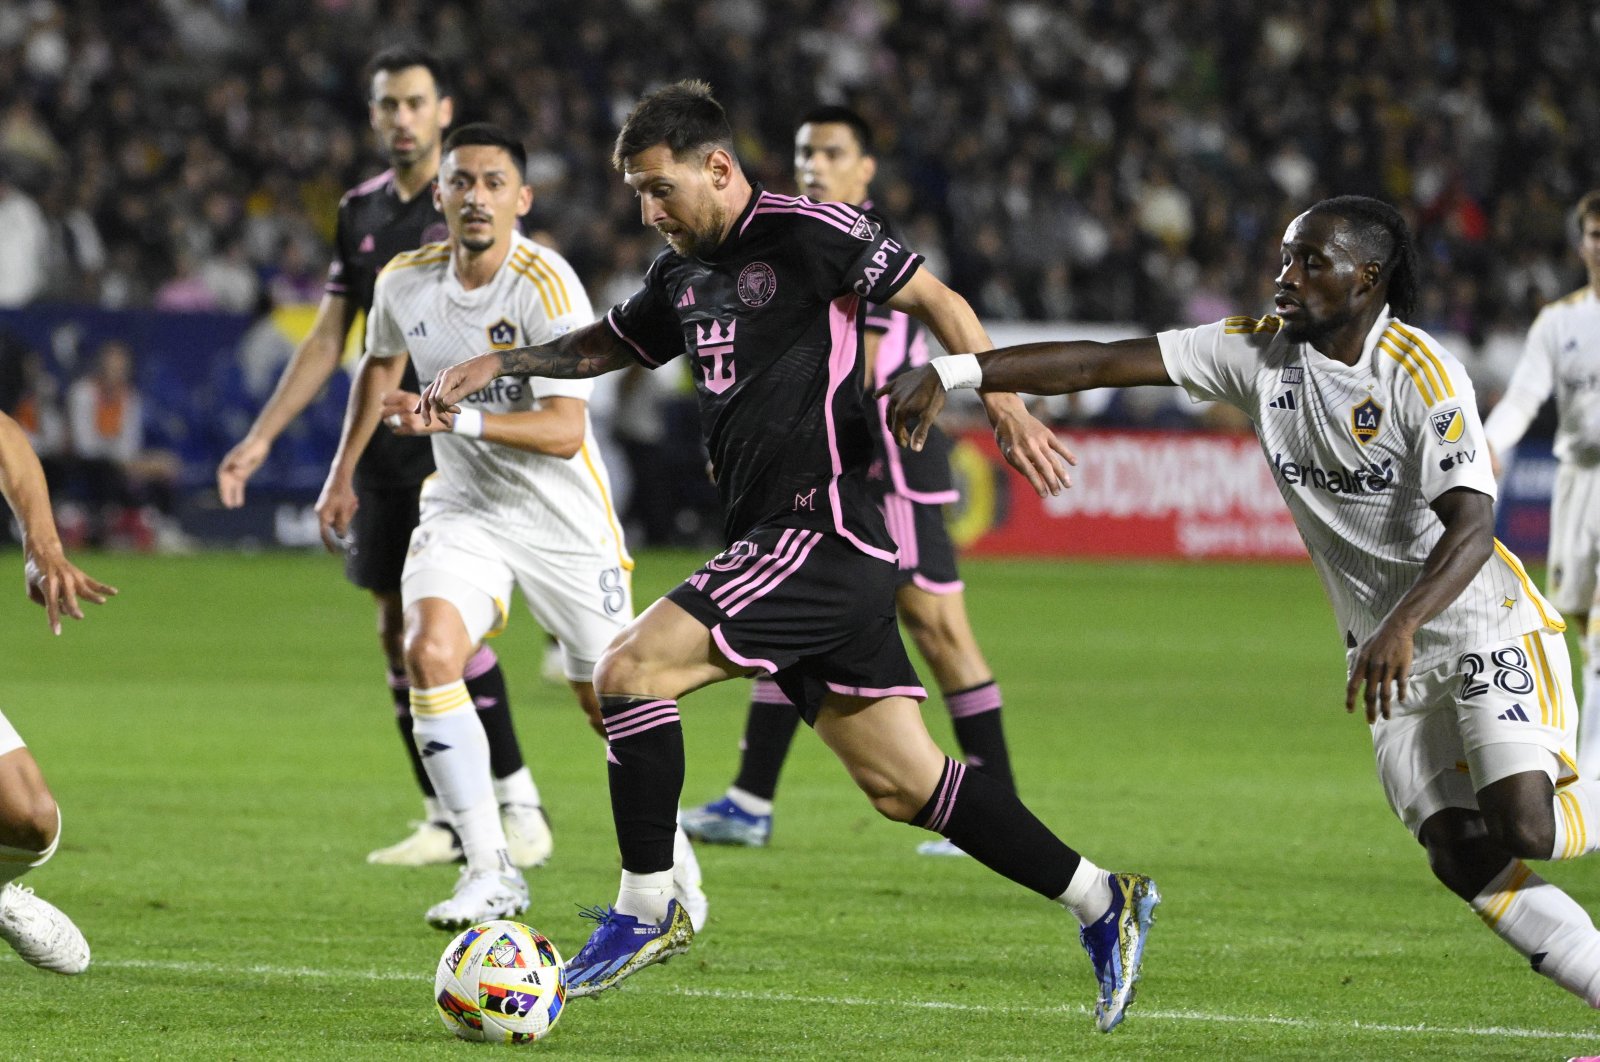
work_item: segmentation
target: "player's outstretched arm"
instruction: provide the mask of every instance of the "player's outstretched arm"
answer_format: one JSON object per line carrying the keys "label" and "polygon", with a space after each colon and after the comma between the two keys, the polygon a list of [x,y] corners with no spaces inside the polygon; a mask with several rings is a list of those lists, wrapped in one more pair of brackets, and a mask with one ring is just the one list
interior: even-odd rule
{"label": "player's outstretched arm", "polygon": [[637,363],[628,348],[603,319],[558,338],[553,343],[488,352],[452,366],[439,373],[426,387],[415,410],[427,425],[436,413],[458,412],[458,404],[465,397],[481,389],[498,376],[537,376],[566,379],[595,377]]}
{"label": "player's outstretched arm", "polygon": [[[562,395],[541,398],[539,409],[519,412],[483,413],[481,424],[475,437],[487,442],[533,453],[569,458],[579,454],[585,440],[587,401]],[[417,410],[421,396],[402,390],[383,395],[383,420],[398,435],[421,436],[454,432],[455,413],[436,413],[426,424]]]}
{"label": "player's outstretched arm", "polygon": [[1392,703],[1405,700],[1413,655],[1413,639],[1416,631],[1460,596],[1494,551],[1494,511],[1491,497],[1466,487],[1457,487],[1443,493],[1430,504],[1445,530],[1430,552],[1415,583],[1396,603],[1374,632],[1358,647],[1347,684],[1345,710],[1353,713],[1359,695],[1363,700],[1367,722],[1374,723],[1379,715],[1390,719]]}
{"label": "player's outstretched arm", "polygon": [[351,317],[348,301],[344,296],[324,294],[309,333],[296,349],[280,377],[273,393],[242,440],[225,455],[217,470],[218,490],[223,506],[237,509],[244,504],[245,485],[264,462],[275,439],[319,394],[338,367]]}
{"label": "player's outstretched arm", "polygon": [[23,531],[26,588],[29,598],[44,607],[51,631],[59,636],[61,614],[82,620],[81,599],[101,604],[119,591],[88,576],[66,559],[52,514],[44,472],[22,429],[8,416],[0,412],[0,492],[16,514]]}
{"label": "player's outstretched arm", "polygon": [[[1056,434],[1031,415],[1018,395],[997,387],[980,395],[995,432],[1000,452],[1040,495],[1057,494],[1071,484],[1065,467],[1076,459]],[[915,316],[925,324],[947,351],[972,352],[989,350],[993,344],[967,301],[924,269],[919,269],[889,301],[889,307]],[[920,449],[927,432],[925,426],[913,448]],[[931,426],[932,414],[923,422]]]}
{"label": "player's outstretched arm", "polygon": [[889,399],[889,424],[900,444],[920,448],[932,419],[944,405],[946,391],[954,387],[973,387],[1042,395],[1065,394],[1094,388],[1173,384],[1161,356],[1159,343],[1153,336],[1107,343],[1080,341],[1033,343],[997,349],[975,355],[970,362],[960,357],[941,366],[951,378],[949,387],[933,363],[902,375],[877,392]]}

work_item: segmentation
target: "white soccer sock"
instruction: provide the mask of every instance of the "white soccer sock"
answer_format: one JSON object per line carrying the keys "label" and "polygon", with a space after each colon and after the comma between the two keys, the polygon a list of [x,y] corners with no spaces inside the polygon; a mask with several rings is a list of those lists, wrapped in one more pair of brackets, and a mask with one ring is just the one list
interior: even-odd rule
{"label": "white soccer sock", "polygon": [[501,805],[516,804],[514,805],[541,806],[540,794],[528,768],[525,765],[506,777],[493,779],[493,788],[496,800]]}
{"label": "white soccer sock", "polygon": [[673,877],[675,882],[684,884],[685,889],[702,885],[702,876],[695,850],[680,824],[676,830],[674,840],[674,860]]}
{"label": "white soccer sock", "polygon": [[648,873],[634,873],[623,870],[618,896],[614,906],[619,913],[632,916],[643,922],[659,924],[666,916],[670,901],[674,898],[673,883],[673,869]]}
{"label": "white soccer sock", "polygon": [[1584,1000],[1592,1007],[1600,1007],[1600,934],[1587,912],[1563,891],[1536,875],[1522,860],[1512,860],[1470,904],[1488,926],[1519,953],[1530,960],[1533,969]]}
{"label": "white soccer sock", "polygon": [[437,797],[423,797],[424,811],[424,821],[430,823],[444,823],[449,821],[449,814]]}
{"label": "white soccer sock", "polygon": [[59,805],[56,810],[57,818],[57,830],[51,844],[43,851],[0,845],[0,888],[19,877],[29,870],[41,865],[50,859],[55,853],[59,845],[61,833],[61,822]]}
{"label": "white soccer sock", "polygon": [[1080,856],[1080,861],[1065,891],[1057,900],[1077,917],[1081,924],[1089,925],[1105,914],[1113,901],[1108,875],[1085,857]]}
{"label": "white soccer sock", "polygon": [[1600,849],[1600,780],[1581,779],[1563,788],[1555,794],[1555,839],[1551,859],[1571,859]]}
{"label": "white soccer sock", "polygon": [[741,809],[749,814],[759,816],[772,814],[773,806],[773,800],[761,798],[737,787],[730,787],[726,792],[726,798]]}
{"label": "white soccer sock", "polygon": [[488,741],[463,680],[445,685],[410,691],[413,724],[413,736],[428,776],[460,839],[469,869],[497,869],[507,846],[490,780],[490,757]]}

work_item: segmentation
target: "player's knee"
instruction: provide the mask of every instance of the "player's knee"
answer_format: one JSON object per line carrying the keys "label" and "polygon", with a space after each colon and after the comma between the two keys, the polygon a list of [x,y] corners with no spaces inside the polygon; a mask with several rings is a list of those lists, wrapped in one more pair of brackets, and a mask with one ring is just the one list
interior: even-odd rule
{"label": "player's knee", "polygon": [[47,791],[40,790],[29,795],[27,799],[0,808],[0,843],[8,847],[43,853],[54,844],[59,828],[59,817],[56,803]]}
{"label": "player's knee", "polygon": [[453,682],[461,678],[463,664],[459,648],[448,638],[426,631],[414,631],[406,641],[404,649],[405,668],[414,687],[427,688]]}
{"label": "player's knee", "polygon": [[892,821],[907,822],[912,820],[920,810],[924,801],[920,801],[905,788],[883,773],[868,769],[852,770],[852,777],[877,812]]}
{"label": "player's knee", "polygon": [[1527,859],[1549,859],[1555,846],[1555,827],[1553,814],[1542,822],[1538,816],[1526,815],[1490,817],[1486,820],[1490,834],[1499,847],[1512,856]]}
{"label": "player's knee", "polygon": [[643,694],[650,691],[653,670],[632,639],[625,638],[610,646],[603,654],[595,669],[593,681],[597,694]]}

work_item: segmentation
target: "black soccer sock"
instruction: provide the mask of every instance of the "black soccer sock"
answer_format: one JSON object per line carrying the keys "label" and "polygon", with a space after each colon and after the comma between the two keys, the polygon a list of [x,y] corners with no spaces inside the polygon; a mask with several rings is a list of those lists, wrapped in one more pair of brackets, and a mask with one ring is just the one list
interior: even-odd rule
{"label": "black soccer sock", "polygon": [[623,869],[637,874],[672,870],[678,803],[685,775],[683,733],[676,700],[603,694],[599,696],[608,744],[607,755],[611,802]]}
{"label": "black soccer sock", "polygon": [[941,834],[980,863],[1050,899],[1064,894],[1082,857],[1058,838],[1023,805],[1015,794],[988,776],[948,757],[933,796],[911,823]]}
{"label": "black soccer sock", "polygon": [[403,671],[389,670],[388,681],[396,714],[396,724],[417,782],[424,797],[431,799],[437,795],[423,764],[421,756],[413,740],[413,721],[410,705],[410,681]]}
{"label": "black soccer sock", "polygon": [[1003,729],[1001,713],[1002,699],[997,683],[992,680],[967,689],[943,694],[958,744],[968,765],[982,772],[1011,790],[1016,788]]}
{"label": "black soccer sock", "polygon": [[464,680],[489,743],[492,777],[502,779],[522,769],[524,761],[511,716],[505,676],[492,649],[485,645],[480,647],[464,668]]}
{"label": "black soccer sock", "polygon": [[738,773],[733,783],[735,787],[759,798],[770,801],[774,798],[781,771],[800,722],[799,712],[777,686],[769,680],[757,680],[754,687],[743,739]]}

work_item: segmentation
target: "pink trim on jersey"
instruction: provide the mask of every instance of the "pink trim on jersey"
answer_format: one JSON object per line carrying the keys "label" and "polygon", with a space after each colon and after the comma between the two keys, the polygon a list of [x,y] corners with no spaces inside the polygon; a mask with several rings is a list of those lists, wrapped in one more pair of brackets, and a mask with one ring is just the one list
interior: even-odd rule
{"label": "pink trim on jersey", "polygon": [[821,221],[847,233],[852,232],[856,216],[852,213],[846,215],[850,220],[841,220],[841,212],[830,208],[836,204],[818,204],[808,199],[778,196],[763,190],[754,208],[739,229],[740,236],[756,216],[763,214],[796,214]]}
{"label": "pink trim on jersey", "polygon": [[861,210],[836,201],[816,201],[807,196],[789,196],[771,192],[764,192],[764,201],[781,206],[790,207],[811,208],[830,213],[852,226],[861,214]]}
{"label": "pink trim on jersey", "polygon": [[771,674],[779,670],[775,662],[751,657],[746,657],[734,650],[723,633],[721,624],[711,628],[711,633],[718,648],[727,659],[738,666],[755,669]]}
{"label": "pink trim on jersey", "polygon": [[787,550],[763,577],[743,588],[737,593],[729,596],[719,603],[729,617],[736,615],[745,608],[774,590],[803,566],[810,553],[821,540],[823,534],[812,531],[797,531]]}
{"label": "pink trim on jersey", "polygon": [[998,685],[992,681],[978,687],[945,697],[947,709],[951,718],[966,718],[993,711],[999,710],[1002,706],[1002,699]]}
{"label": "pink trim on jersey", "polygon": [[705,588],[709,581],[709,574],[702,572],[692,576],[687,580],[689,584],[697,590],[704,592]]}
{"label": "pink trim on jersey", "polygon": [[826,687],[832,692],[848,696],[877,699],[900,696],[921,700],[927,697],[926,688],[919,686],[902,686],[882,688],[848,686],[831,682],[825,682]]}
{"label": "pink trim on jersey", "polygon": [[469,681],[477,678],[491,670],[497,665],[498,661],[496,654],[488,645],[482,645],[469,660],[464,668],[463,679]]}
{"label": "pink trim on jersey", "polygon": [[[887,383],[891,375],[903,365],[917,367],[928,363],[929,355],[925,333],[919,330],[912,336],[908,315],[891,311],[888,316],[888,325],[880,340],[874,364],[875,384],[880,387]],[[942,505],[960,501],[958,490],[922,491],[911,488],[906,477],[903,454],[888,425],[888,398],[876,398],[878,410],[878,428],[883,439],[890,481],[895,493],[919,504]],[[903,564],[906,569],[916,566]]]}
{"label": "pink trim on jersey", "polygon": [[774,680],[766,679],[759,679],[754,682],[752,694],[752,701],[764,704],[777,705],[792,707],[792,702]]}
{"label": "pink trim on jersey", "polygon": [[659,367],[662,363],[650,358],[640,345],[624,334],[614,318],[615,308],[607,312],[606,320],[608,324],[619,338],[629,344],[642,360],[651,367]]}
{"label": "pink trim on jersey", "polygon": [[395,171],[391,168],[355,186],[345,193],[345,197],[365,195],[378,189],[391,182],[395,175]]}
{"label": "pink trim on jersey", "polygon": [[614,741],[646,732],[652,729],[681,721],[676,700],[657,700],[636,706],[616,715],[604,717],[607,742]]}
{"label": "pink trim on jersey", "polygon": [[918,564],[918,548],[914,513],[911,501],[894,494],[883,497],[882,510],[887,528],[898,549],[900,570],[914,570]]}
{"label": "pink trim on jersey", "polygon": [[925,828],[941,834],[948,826],[965,773],[965,765],[950,758],[933,800],[934,809]]}
{"label": "pink trim on jersey", "polygon": [[747,585],[765,578],[764,572],[787,559],[794,537],[802,532],[791,528],[784,531],[780,536],[772,551],[753,562],[745,571],[711,592],[710,597],[720,607],[724,607],[723,599],[739,595]]}
{"label": "pink trim on jersey", "polygon": [[961,593],[964,589],[964,582],[959,580],[952,582],[937,582],[929,579],[919,573],[914,573],[912,577],[912,583],[925,592],[938,596],[943,596]]}
{"label": "pink trim on jersey", "polygon": [[829,307],[829,323],[832,341],[829,363],[829,384],[825,400],[825,423],[831,461],[832,476],[828,488],[836,533],[867,555],[891,563],[898,563],[896,554],[871,546],[849,531],[844,522],[838,486],[843,471],[833,410],[835,397],[840,387],[852,379],[858,345],[857,329],[857,311],[859,299],[851,293],[833,300]]}

